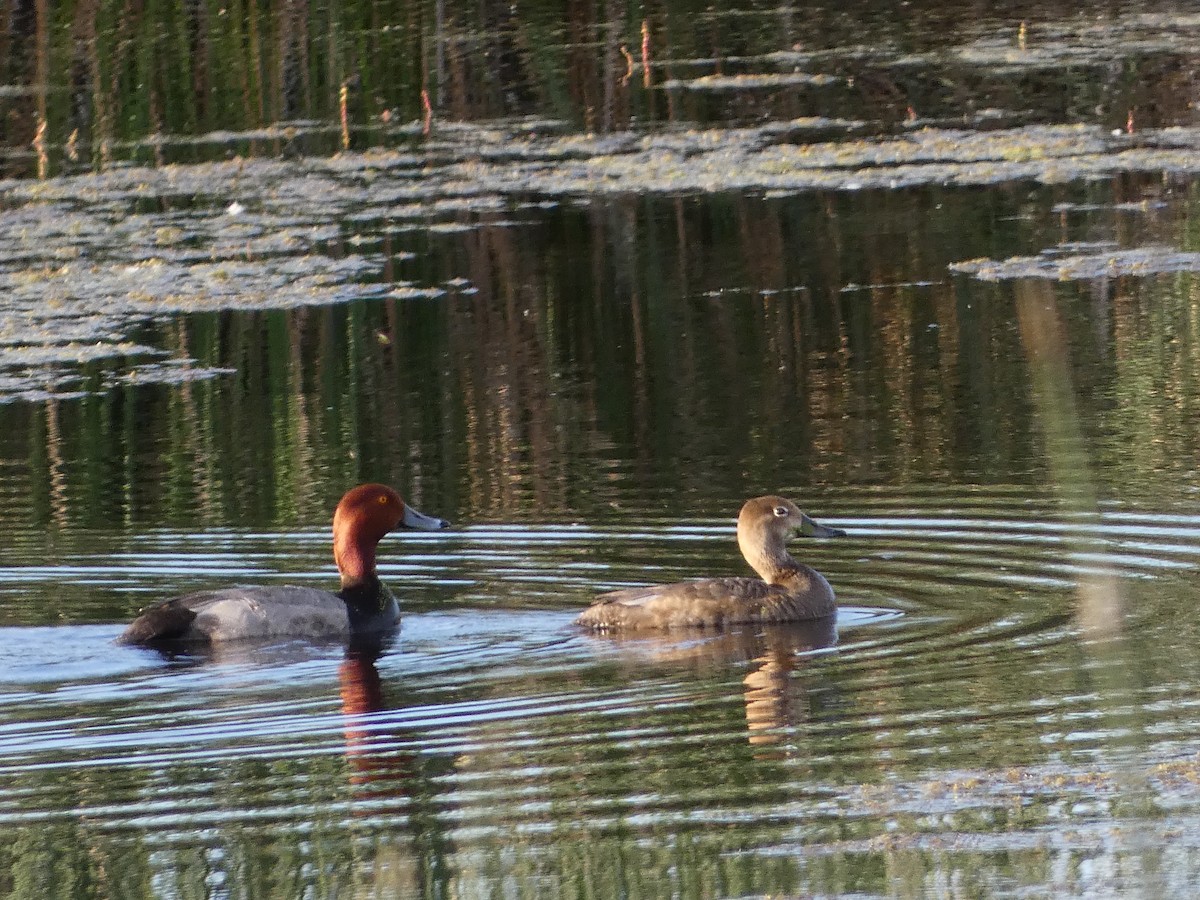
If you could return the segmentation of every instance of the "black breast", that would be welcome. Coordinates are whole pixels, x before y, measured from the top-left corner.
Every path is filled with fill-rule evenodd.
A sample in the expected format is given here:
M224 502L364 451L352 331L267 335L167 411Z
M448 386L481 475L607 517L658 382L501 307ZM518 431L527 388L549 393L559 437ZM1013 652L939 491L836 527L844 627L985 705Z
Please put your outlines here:
M182 638L188 631L196 617L197 613L182 602L185 598L177 598L161 603L142 612L117 639L119 643L130 644L147 644L163 641L170 641Z

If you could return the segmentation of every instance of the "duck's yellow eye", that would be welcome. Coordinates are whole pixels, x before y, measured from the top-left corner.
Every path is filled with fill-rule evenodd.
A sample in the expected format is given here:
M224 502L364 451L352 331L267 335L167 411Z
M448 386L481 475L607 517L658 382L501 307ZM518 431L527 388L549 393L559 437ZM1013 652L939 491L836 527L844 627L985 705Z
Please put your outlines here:
M387 495L380 495L378 498L378 503L381 505L387 505L390 501L390 497Z

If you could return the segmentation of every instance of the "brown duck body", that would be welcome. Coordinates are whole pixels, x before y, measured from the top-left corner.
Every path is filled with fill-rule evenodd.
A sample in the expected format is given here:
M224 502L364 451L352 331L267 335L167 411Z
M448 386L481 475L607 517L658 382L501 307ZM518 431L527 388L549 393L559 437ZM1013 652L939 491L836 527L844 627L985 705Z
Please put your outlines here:
M794 531L811 536L838 536L845 532L816 523L789 500L771 495L746 501L738 517L738 542L744 556L762 578L739 577L713 578L622 590L604 594L579 616L576 623L597 630L647 630L715 627L738 624L797 622L818 619L836 614L835 593L826 579L810 566L795 561L786 550L786 540Z
M652 587L627 589L602 595L577 620L579 624L602 630L659 629L714 627L737 624L797 622L831 616L837 611L833 589L820 573L808 566L803 566L784 581L773 585L752 577L711 578Z
M264 640L283 637L332 640L393 629L400 618L397 600L376 576L376 544L385 534L399 527L433 530L449 526L442 520L426 516L407 506L396 492L383 484L365 484L349 490L338 504L333 521L334 556L341 578L341 589L336 593L300 586L236 587L200 592L167 600L142 611L117 639L120 643L146 645L181 644L212 644L237 640Z

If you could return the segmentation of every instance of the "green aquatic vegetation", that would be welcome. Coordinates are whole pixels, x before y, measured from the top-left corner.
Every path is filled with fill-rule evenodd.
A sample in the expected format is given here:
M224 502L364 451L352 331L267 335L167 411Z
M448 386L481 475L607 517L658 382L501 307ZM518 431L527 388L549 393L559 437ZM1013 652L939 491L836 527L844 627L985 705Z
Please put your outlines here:
M1188 14L1136 13L1097 21L1082 17L1075 21L1040 22L1029 28L1023 38L1016 27L979 37L950 51L951 58L974 67L993 71L1009 69L1024 70L1054 70L1083 65L1110 67L1114 59L1192 51L1188 32L1200 25L1200 19Z
M1080 253L1048 251L1036 256L1015 257L1004 260L979 259L960 262L950 266L951 271L971 275L983 281L1000 281L1024 278L1034 278L1073 281L1126 276L1150 276L1171 273L1200 271L1200 253L1186 252L1167 247L1144 247L1124 250L1102 248L1098 252Z
M929 127L879 138L851 138L860 123L816 117L777 122L758 128L675 129L602 135L565 134L553 123L518 120L446 127L419 152L410 146L295 160L250 158L156 168L131 166L35 181L0 181L0 318L30 346L86 342L117 345L145 318L230 309L276 309L337 303L364 297L428 297L442 294L441 286L378 279L385 262L376 249L382 236L418 230L437 235L538 219L540 205L637 194L841 192L1022 182L1069 183L1125 172L1200 172L1200 130L1177 129L1126 136L1085 125L1031 126L984 131ZM988 279L1015 277L1081 278L1191 270L1198 265L1191 255L1153 248L1095 255L1073 253L998 262L960 263L955 270ZM811 131L842 134L841 140L804 141ZM411 258L410 251L397 249L389 260Z
M669 79L661 85L663 89L680 89L694 91L715 91L777 88L803 86L822 86L836 83L845 79L825 74L801 72L788 73L751 73L735 75L708 75L690 79Z

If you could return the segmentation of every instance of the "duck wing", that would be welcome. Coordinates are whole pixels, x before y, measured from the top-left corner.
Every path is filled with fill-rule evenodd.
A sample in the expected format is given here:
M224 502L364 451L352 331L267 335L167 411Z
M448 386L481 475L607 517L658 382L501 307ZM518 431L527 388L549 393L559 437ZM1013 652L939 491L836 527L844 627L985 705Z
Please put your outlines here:
M781 583L769 584L757 578L741 577L712 578L662 585L627 589L603 594L576 619L577 624L600 630L664 629L710 627L738 624L806 621L834 615L837 604L828 582L811 567L802 567Z
M170 599L144 610L117 639L120 644L153 644L165 642L210 642L244 639L263 639L287 636L320 637L343 637L349 634L350 623L346 605L338 596L321 590L299 587L236 587L200 592Z
M715 578L621 590L602 595L577 618L577 624L601 630L653 629L716 627L726 624L761 621L763 610L777 590L759 579L743 577Z

